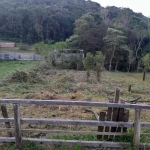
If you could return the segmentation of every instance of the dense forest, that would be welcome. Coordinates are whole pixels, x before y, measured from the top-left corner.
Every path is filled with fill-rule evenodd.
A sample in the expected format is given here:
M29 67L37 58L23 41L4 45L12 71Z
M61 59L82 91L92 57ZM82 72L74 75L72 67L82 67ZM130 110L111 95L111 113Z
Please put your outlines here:
M65 41L69 47L75 48L79 48L84 49L85 53L90 52L96 55L96 51L101 51L105 56L105 65L106 69L112 70L133 71L137 71L141 69L139 68L149 67L149 62L150 58L149 51L150 53L149 45L150 47L149 26L149 18L145 17L140 13L134 13L131 9L127 8L118 8L114 6L104 8L99 4L90 0L84 1L86 0L0 0L0 38L5 40L9 40L17 42L24 42L30 44L38 43L39 42L43 42L46 44L53 44L57 42Z

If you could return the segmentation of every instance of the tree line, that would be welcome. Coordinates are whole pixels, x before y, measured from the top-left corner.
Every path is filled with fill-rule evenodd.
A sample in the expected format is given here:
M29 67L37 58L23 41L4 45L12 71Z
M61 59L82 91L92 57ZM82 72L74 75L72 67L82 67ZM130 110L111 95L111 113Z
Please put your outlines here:
M104 8L96 2L81 0L21 0L23 1L15 0L0 0L0 38L2 39L11 40L19 42L25 42L29 44L39 43L39 47L37 44L36 47L39 52L44 53L55 48L59 47L59 49L63 48L84 49L85 55L89 52L95 56L97 53L97 51L101 51L105 58L105 68L109 70L136 71L138 71L148 66L147 63L143 63L143 60L147 60L148 55L150 50L149 23L150 19L146 17L139 13L134 13L131 9L127 8L118 8L113 6ZM45 45L41 47L41 41ZM40 46L41 50L38 50ZM45 50L42 48L45 47Z

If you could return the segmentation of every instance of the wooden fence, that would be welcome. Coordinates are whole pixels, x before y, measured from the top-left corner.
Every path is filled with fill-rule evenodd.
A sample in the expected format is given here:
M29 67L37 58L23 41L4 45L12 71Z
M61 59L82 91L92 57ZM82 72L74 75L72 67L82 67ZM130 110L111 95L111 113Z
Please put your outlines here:
M127 148L131 146L131 143L125 142L121 142L99 141L92 141L70 140L64 140L46 139L28 138L22 137L22 132L33 132L54 133L81 134L102 135L114 135L114 133L115 132L108 132L86 131L72 131L60 130L56 130L26 129L21 129L21 124L27 123L34 124L38 124L69 125L74 125L95 126L120 127L129 127L134 128L134 133L115 133L115 135L119 136L123 136L124 135L129 136L129 135L133 136L133 147L137 150L141 148L143 149L146 148L150 148L150 144L146 143L140 143L140 136L142 135L149 136L150 134L146 133L141 133L141 127L150 127L150 123L148 122L141 122L141 110L144 109L150 110L150 105L146 105L115 103L95 102L79 101L57 100L36 100L14 99L0 99L0 104L4 105L5 104L13 104L14 106L14 118L7 118L8 116L9 115L5 114L5 118L0 118L0 122L5 122L6 128L1 128L0 131L6 131L10 133L12 132L10 131L15 131L15 137L0 137L0 142L15 142L17 149L21 147L22 142L29 141L35 142L43 144L61 144L63 143L73 145L78 143L82 146L99 147L101 147L121 148L122 147ZM134 109L135 113L134 122L124 122L106 121L84 120L52 119L47 119L25 118L21 118L20 115L20 104L24 104L28 105L32 104L43 105L58 105L79 106L92 106L96 107L127 108ZM9 122L13 122L15 126L15 128L9 128Z

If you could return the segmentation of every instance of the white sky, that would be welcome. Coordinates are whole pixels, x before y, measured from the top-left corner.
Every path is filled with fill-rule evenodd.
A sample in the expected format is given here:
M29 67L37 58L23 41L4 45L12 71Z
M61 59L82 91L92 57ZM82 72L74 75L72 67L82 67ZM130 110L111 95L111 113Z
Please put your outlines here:
M132 9L134 12L139 12L148 17L150 17L150 0L91 0L99 3L100 3L100 5L104 7L109 6L123 7Z

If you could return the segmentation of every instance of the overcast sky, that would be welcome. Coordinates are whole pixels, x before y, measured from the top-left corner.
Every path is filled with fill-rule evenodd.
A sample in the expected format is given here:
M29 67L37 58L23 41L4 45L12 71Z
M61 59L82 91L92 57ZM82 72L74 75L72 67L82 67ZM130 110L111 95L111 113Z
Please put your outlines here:
M105 7L108 6L112 6L123 7L132 9L134 12L140 12L144 15L148 17L150 17L150 4L149 6L150 0L91 0L97 2L101 4L101 6Z

